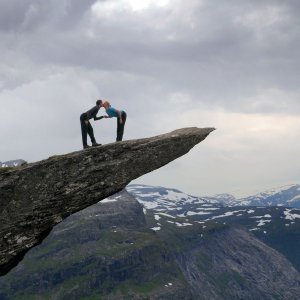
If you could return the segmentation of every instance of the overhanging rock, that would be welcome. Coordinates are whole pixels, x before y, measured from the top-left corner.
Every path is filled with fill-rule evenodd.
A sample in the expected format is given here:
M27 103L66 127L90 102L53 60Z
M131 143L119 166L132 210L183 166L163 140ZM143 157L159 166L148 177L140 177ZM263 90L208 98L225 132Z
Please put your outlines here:
M197 144L203 141L215 128L184 128L165 134L149 138L114 143L64 155L57 156L38 162L15 168L0 169L0 275L4 275L20 261L28 250L41 242L49 233L54 226L68 216L93 204L121 190L131 181L143 175L163 166L186 153Z

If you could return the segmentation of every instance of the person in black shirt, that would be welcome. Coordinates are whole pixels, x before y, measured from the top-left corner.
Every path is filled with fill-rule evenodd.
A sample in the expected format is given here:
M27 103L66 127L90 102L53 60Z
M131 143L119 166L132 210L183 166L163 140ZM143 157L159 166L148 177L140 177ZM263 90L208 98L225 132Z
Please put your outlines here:
M82 135L83 149L90 147L87 143L87 134L88 134L91 140L92 144L92 146L97 146L101 145L96 142L94 135L93 129L89 121L92 117L95 121L103 118L103 116L97 117L97 114L100 109L103 105L102 100L97 100L96 102L96 106L95 106L80 116L81 129Z

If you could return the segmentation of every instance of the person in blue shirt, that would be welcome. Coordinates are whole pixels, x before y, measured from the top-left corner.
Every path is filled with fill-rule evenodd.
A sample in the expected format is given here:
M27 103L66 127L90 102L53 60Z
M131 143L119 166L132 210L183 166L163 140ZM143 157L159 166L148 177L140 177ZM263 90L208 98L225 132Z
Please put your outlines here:
M127 116L126 112L122 110L118 110L112 107L108 101L103 102L103 106L105 109L108 116L105 116L105 118L111 118L116 117L117 119L117 136L116 141L122 141L124 132L124 129L126 121Z

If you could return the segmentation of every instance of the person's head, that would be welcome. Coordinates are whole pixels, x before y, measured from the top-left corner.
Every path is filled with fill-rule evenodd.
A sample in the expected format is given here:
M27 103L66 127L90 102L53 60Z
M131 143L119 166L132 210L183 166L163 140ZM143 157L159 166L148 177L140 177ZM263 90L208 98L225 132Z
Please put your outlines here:
M103 106L106 110L107 109L111 106L109 102L107 101L106 100L103 104Z
M101 107L103 106L103 101L101 100L97 100L96 102L96 106Z

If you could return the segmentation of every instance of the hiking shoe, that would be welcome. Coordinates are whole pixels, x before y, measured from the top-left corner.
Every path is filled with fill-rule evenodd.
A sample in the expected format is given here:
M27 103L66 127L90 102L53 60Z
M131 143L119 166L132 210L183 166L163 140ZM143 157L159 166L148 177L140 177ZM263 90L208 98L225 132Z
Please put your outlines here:
M84 148L82 149L86 149L91 147L92 146L86 145L82 147Z
M101 146L103 144L99 144L96 142L91 145L94 147Z

